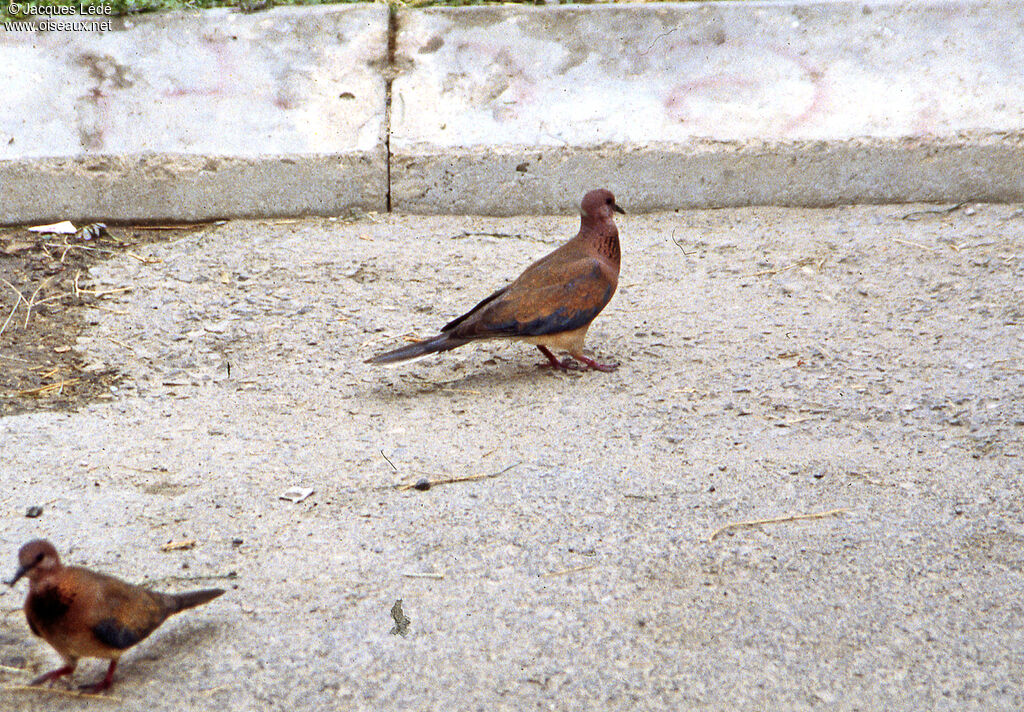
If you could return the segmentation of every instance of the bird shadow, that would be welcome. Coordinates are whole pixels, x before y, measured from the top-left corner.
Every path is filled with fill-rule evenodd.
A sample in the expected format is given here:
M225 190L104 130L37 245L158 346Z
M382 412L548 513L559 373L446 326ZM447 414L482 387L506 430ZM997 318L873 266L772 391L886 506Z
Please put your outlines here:
M126 655L118 669L128 676L134 669L138 675L142 675L156 663L164 664L189 654L198 649L210 646L220 633L223 627L222 623L211 621L182 621L176 625L160 629L137 647L132 655Z
M505 363L498 367L486 364L480 365L477 369L445 381L434 381L417 374L394 381L387 382L377 381L370 386L370 392L382 399L397 399L412 398L435 393L470 393L483 395L488 391L496 388L519 387L527 386L535 388L539 379L578 379L587 375L587 371L558 371L538 362L529 364L517 363Z
M41 649L28 633L28 627L9 624L5 621L0 621L0 671L0 680L7 682L9 678L21 677L19 671L34 677L37 673L33 671L45 664L42 656L38 654Z

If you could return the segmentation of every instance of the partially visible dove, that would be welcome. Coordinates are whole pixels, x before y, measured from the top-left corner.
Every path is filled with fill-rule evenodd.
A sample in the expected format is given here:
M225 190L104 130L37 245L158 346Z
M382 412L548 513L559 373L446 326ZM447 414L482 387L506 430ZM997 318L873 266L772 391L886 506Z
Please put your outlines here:
M561 361L552 353L552 349L566 352L574 359L592 369L603 371L613 371L619 364L601 364L583 354L584 340L590 324L609 302L616 290L620 266L620 247L613 212L624 213L609 190L597 189L587 193L581 202L581 228L574 238L532 264L512 283L489 296L468 312L445 325L438 336L369 358L368 363L390 364L456 348L472 341L503 338L523 341L536 345L547 358L550 366L565 370L579 366L569 359Z
M33 680L30 684L37 685L74 673L80 657L108 658L110 662L105 678L87 688L97 693L110 687L118 660L125 651L148 636L172 614L207 602L225 592L220 589L208 589L179 594L158 593L85 568L62 565L55 547L50 542L37 539L27 543L19 550L19 568L8 584L12 586L25 575L30 583L24 609L31 632L47 641L63 658L65 665Z

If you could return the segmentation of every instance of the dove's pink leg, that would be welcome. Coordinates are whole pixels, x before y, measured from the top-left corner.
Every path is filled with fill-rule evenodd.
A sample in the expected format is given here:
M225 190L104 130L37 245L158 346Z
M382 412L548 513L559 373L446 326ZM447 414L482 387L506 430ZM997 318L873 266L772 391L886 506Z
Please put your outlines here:
M549 364L542 364L541 367L550 367L565 371L578 369L578 365L568 358L562 361L558 360L557 358L549 349L542 345L537 345L537 348L549 359Z
M75 671L76 665L66 665L62 667L46 673L32 680L28 685L35 686L50 682L64 676L72 674Z
M83 685L81 689L94 693L98 693L109 689L112 685L114 673L118 661L115 659L111 661L105 676L101 681L92 685Z

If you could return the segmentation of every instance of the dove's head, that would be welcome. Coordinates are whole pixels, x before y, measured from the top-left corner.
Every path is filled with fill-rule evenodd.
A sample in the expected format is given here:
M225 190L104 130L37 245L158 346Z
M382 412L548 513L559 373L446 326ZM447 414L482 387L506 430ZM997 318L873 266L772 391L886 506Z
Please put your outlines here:
M616 204L614 195L608 189L597 189L588 192L584 197L581 204L581 214L584 225L592 225L613 224L613 212L624 214L623 210Z
M6 583L12 586L23 576L28 576L30 581L44 576L56 570L60 569L61 565L57 551L51 543L45 540L37 539L29 542L22 546L18 554L19 566L14 577Z

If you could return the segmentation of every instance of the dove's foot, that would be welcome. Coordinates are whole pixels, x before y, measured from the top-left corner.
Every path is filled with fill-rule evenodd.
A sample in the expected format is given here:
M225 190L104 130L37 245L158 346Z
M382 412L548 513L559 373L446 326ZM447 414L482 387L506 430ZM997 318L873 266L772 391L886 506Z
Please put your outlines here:
M66 665L62 667L51 671L39 676L31 681L28 685L33 686L42 685L65 676L73 673L76 667L72 665Z
M619 364L615 363L609 364L602 364L581 354L571 354L571 358L567 358L560 360L545 346L538 345L538 349L548 358L548 363L539 365L543 368L553 368L564 371L575 370L583 370L580 364L584 364L588 369L604 372L611 372L618 368Z
M538 345L538 349L547 357L548 363L538 365L542 368L552 368L564 371L575 370L579 370L580 366L570 358L559 360L549 349L542 345Z
M605 372L611 372L617 369L619 365L618 363L602 364L581 354L573 354L573 358L583 363L590 369Z

